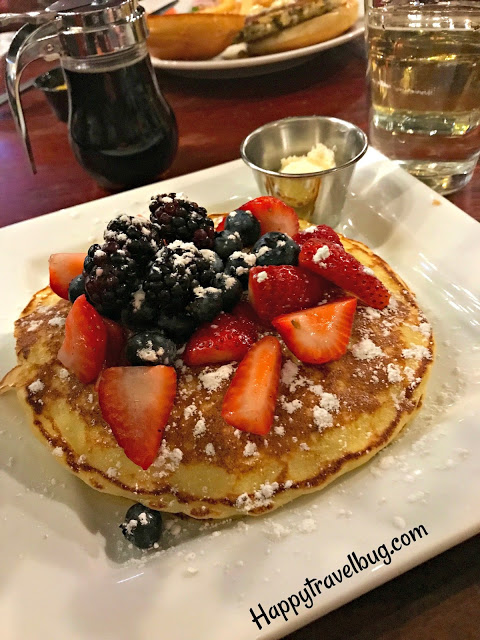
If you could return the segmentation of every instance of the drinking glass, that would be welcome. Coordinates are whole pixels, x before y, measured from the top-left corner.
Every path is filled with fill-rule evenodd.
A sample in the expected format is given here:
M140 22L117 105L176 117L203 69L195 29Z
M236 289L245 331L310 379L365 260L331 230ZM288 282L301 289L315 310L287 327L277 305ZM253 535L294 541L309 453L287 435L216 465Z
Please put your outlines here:
M368 51L368 72L371 98L370 115L370 143L439 193L448 194L461 189L471 178L480 153L480 0L366 0L366 32Z

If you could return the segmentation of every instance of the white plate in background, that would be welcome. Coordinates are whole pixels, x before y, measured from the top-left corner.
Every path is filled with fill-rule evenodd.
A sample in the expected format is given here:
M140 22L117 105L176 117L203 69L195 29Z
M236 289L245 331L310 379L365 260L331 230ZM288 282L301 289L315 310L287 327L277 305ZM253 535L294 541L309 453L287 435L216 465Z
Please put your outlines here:
M371 149L358 165L344 212L343 232L364 241L388 261L414 290L434 329L439 350L423 410L401 437L370 462L321 491L298 500L273 514L210 527L204 524L167 516L166 551L143 556L125 544L118 526L130 502L95 492L61 467L31 433L14 394L0 397L0 535L2 640L116 640L165 638L179 640L241 640L256 638L279 638L480 531L480 426L480 284L480 224ZM259 193L250 172L240 160L0 229L0 270L3 280L0 320L0 377L15 363L12 324L33 293L48 282L47 259L51 252L84 250L100 237L105 223L120 212L146 213L151 194L180 190L212 211L229 211ZM345 565L349 554L363 555L422 524L428 533L393 556L391 564L376 564L315 597L312 608L299 607L298 616L276 619L259 631L248 610L261 604L265 610L303 589L306 578L320 579Z
M301 64L322 52L345 43L364 33L364 12L363 1L359 1L359 16L357 22L346 32L330 40L291 51L253 57L226 59L222 55L210 60L198 61L183 61L163 60L156 58L152 58L153 65L159 69L187 77L210 78L214 79L242 77L250 77L287 69ZM188 12L195 3L190 0L180 0L176 8L179 13ZM228 51L233 51L231 46Z

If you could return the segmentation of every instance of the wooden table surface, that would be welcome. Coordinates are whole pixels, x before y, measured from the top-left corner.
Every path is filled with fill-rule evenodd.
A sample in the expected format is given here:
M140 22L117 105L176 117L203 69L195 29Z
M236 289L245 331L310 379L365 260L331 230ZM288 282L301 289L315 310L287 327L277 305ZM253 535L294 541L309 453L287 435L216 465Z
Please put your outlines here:
M295 69L250 79L205 80L159 75L161 86L177 117L180 135L178 155L167 176L177 176L237 158L241 141L251 131L262 124L285 116L318 114L341 117L366 129L367 111L364 58L361 39L327 52ZM289 636L288 640L404 640L480 640L480 537L467 541ZM32 91L23 98L38 170L36 177L31 175L7 107L0 107L0 227L107 195L77 164L68 145L66 126L56 120L40 92ZM449 199L473 217L480 221L480 166L473 179L464 190ZM30 73L38 73L43 67L35 62Z

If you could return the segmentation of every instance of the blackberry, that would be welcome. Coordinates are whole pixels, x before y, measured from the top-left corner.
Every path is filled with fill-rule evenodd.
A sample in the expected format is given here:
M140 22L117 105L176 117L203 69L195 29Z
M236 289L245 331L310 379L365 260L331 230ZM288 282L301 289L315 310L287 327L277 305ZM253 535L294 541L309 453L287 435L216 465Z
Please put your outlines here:
M153 547L161 538L163 527L162 516L160 512L153 510L137 502L127 510L125 520L120 526L123 534L127 540L136 546L141 549L148 549Z
M118 248L117 243L110 241L101 246L96 243L90 247L84 264L85 292L88 300L97 310L101 314L114 320L120 319L121 312L129 303L132 293L139 288L140 280L137 264L127 250Z
M299 245L292 240L289 236L283 233L273 231L265 234L257 241L253 248L253 252L256 257L256 262L257 266L277 265L297 265L300 249Z
M238 232L242 240L244 246L251 246L259 239L261 232L260 223L253 215L251 212L239 209L229 213L225 221L225 230L232 232Z
M256 264L256 256L252 254L236 251L227 260L224 271L226 275L235 277L239 279L244 289L248 287L249 270Z
M210 260L204 256L192 243L184 243L180 241L175 241L159 250L143 283L143 289L145 297L142 303L155 310L156 315L164 314L171 315L184 314L189 304L193 302L195 298L194 290L198 287L206 288L211 287L214 283L216 273Z
M130 256L136 261L140 268L144 268L153 260L156 253L163 244L162 240L158 234L157 230L150 221L139 217L134 217L123 214L110 221L104 234L104 239L107 246L112 250L126 249Z
M238 232L234 232L226 230L216 233L216 237L214 243L214 250L222 260L227 260L231 254L242 249L243 245L242 241Z
M158 331L146 331L144 332L135 334L128 339L125 348L126 358L131 365L148 366L153 366L161 364L169 366L173 366L176 358L177 349L175 344Z
M185 242L192 242L198 249L212 249L215 237L214 224L207 216L206 210L195 202L191 202L174 193L153 196L149 206L151 214L150 218L159 236L165 240L167 244L177 240Z

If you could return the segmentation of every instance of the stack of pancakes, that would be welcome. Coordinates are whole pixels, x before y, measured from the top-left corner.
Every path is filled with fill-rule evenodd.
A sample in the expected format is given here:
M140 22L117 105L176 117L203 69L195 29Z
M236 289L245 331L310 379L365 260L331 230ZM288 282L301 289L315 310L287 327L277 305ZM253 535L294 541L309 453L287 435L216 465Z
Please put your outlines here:
M419 408L433 360L434 344L429 326L407 286L384 261L359 242L342 238L345 249L376 274L392 294L389 306L381 311L358 304L348 351L340 360L316 366L301 363L284 347L283 366L273 428L267 436L257 436L236 430L222 420L220 406L237 364L190 368L177 360L178 391L157 461L145 472L126 457L101 415L94 384L82 385L56 358L63 336L65 320L71 305L58 297L47 287L35 295L16 322L18 366L5 378L4 387L15 386L30 415L34 432L70 470L95 489L128 498L159 510L185 514L197 518L223 518L243 514L258 515L278 507L299 496L320 489L339 476L364 463L395 438Z

